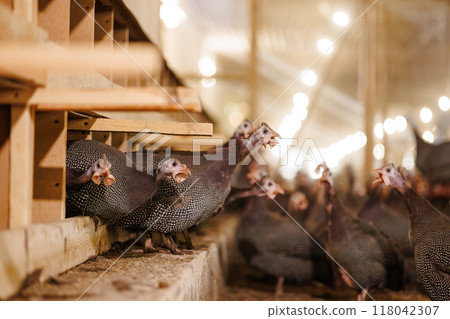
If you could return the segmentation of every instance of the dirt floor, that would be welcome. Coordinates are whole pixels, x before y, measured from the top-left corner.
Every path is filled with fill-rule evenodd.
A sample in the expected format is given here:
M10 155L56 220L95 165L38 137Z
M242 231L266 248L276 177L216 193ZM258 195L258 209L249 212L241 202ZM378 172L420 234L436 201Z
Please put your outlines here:
M276 299L274 294L276 283L276 279L250 267L244 261L240 261L231 269L231 274L226 286L222 289L219 300L253 301L270 301L274 300L291 301L325 301L357 300L358 291L346 287L332 288L326 286L320 283L316 283L312 285L299 286L291 283L284 283L284 292L282 296ZM381 292L370 294L378 301L426 301L431 300L415 285L410 285L403 290L398 292L390 291Z

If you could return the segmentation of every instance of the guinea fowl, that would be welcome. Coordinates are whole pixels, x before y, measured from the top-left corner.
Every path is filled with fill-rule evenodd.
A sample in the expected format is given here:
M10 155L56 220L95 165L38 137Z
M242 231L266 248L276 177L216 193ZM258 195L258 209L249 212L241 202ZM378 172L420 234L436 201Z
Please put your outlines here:
M426 179L432 184L439 183L450 183L450 142L442 143L438 145L430 144L423 140L417 131L416 127L412 125L416 141L416 165L423 174Z
M409 217L395 211L384 203L383 203L381 198L382 194L382 187L378 185L368 191L368 199L362 208L358 213L358 217L363 220L374 226L389 238L391 242L401 253L404 264L405 276L405 282L415 283L417 277L415 269L414 254L413 249L409 242L408 234L409 226Z
M403 275L401 262L399 259L398 253L393 247L386 236L374 227L359 219L351 215L343 206L341 202L335 194L331 172L326 168L323 173L320 183L325 185L327 201L331 204L328 237L326 248L328 252L337 262L340 266L338 270L344 283L350 287L363 290L357 298L363 301L369 290L377 290L383 288L395 289L397 290L401 288L401 279Z
M237 140L236 147L220 147L222 157L212 156L211 151L203 152L182 152L172 153L173 156L191 167L192 177L180 184L176 184L171 181L164 181L155 195L152 199L119 221L117 225L136 232L161 232L164 244L172 253L178 254L182 253L176 245L171 235L182 231L186 236L186 230L191 227L201 225L220 211L231 188L230 182L232 173L237 164L241 162L251 151L267 144L273 146L278 143L275 138L280 136L266 124L262 123L261 127L257 130L247 139ZM154 153L151 163L146 163L144 157L144 168L146 164L150 169L164 157L164 153Z
M330 283L330 265L324 253L298 225L290 219L281 216L268 210L267 199L253 196L248 203L237 231L238 246L248 264L263 272L278 278L276 296L281 293L284 280L292 281L298 284L305 284L317 280ZM279 188L269 177L264 177L260 184L266 190Z
M111 224L132 211L154 195L158 187L165 177L171 178L179 183L185 180L190 173L189 169L183 164L174 159L166 160L160 167L153 170L151 175L139 171L132 167L127 166L126 154L113 147L97 141L89 140L82 140L69 143L67 150L67 157L66 164L68 173L67 204L68 215L74 215L80 213L99 217L105 224ZM80 183L84 180L94 171L88 182ZM103 184L100 184L100 175L103 176ZM96 161L98 157L102 158Z
M450 300L450 218L438 210L422 197L406 185L405 180L392 163L384 167L375 170L373 171L379 174L376 180L377 183L384 183L396 189L403 197L409 209L410 221L410 240L414 250L414 256L416 263L417 274L425 289L432 300Z

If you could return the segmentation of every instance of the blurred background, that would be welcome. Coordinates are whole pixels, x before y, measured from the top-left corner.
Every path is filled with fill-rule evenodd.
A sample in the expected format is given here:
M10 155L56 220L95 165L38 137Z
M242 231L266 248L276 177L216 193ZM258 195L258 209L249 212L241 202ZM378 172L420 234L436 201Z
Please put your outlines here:
M186 85L197 88L201 95L204 110L214 123L215 132L230 136L237 125L245 118L258 122L265 121L285 138L298 138L298 147L277 147L272 150L273 156L265 157L275 165L288 154L288 166L280 167L279 172L284 178L292 178L302 166L294 165L305 138L312 138L329 167L336 172L349 163L363 179L370 169L385 162L393 162L414 169L415 143L408 117L416 123L419 132L429 143L438 143L446 139L450 119L449 78L450 2L445 0L383 0L375 1L353 0L213 0L175 0L149 1L127 0L129 6L153 41L159 45L170 66ZM303 168L315 179L315 164L309 151ZM148 11L159 12L159 16L148 20Z

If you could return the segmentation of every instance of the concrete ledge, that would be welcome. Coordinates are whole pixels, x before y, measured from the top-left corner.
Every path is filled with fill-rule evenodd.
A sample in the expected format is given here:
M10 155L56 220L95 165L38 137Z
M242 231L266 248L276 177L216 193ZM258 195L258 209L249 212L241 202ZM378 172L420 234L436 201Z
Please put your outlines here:
M88 217L76 217L57 222L42 224L35 224L25 228L19 228L0 232L0 299L6 299L17 293L22 287L32 281L43 281L83 262L92 257L109 250L113 242L130 238L130 234L103 226L96 230L93 220Z
M134 247L118 260L124 250L117 248L87 261L44 283L33 284L22 290L21 296L16 299L23 300L76 300L89 288L89 289L79 300L217 300L219 296L219 291L223 286L229 271L229 266L233 264L236 257L235 240L235 233L238 223L238 216L225 213L218 216L211 220L209 224L201 229L201 234L194 234L192 238L196 247L202 247L191 255L175 255L159 253L143 254L141 247ZM101 275L101 278L90 288L91 284L95 282Z

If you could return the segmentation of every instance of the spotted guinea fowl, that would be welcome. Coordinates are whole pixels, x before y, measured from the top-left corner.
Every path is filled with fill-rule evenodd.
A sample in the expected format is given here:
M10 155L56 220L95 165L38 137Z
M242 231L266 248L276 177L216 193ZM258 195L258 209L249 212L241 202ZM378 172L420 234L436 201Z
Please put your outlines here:
M222 209L225 200L230 191L230 186L231 175L237 163L239 163L253 150L268 144L272 146L278 143L275 138L280 136L265 123L247 139L237 140L236 147L221 147L222 158L219 158L210 152L177 152L171 154L177 159L189 165L192 175L189 179L182 183L178 184L168 181L164 181L155 195L152 199L119 221L117 225L136 232L160 232L166 240L165 245L173 253L181 253L169 235L185 231L192 226L203 224ZM154 153L151 163L144 162L150 169L165 156L161 153ZM132 156L139 156L135 152Z
M105 224L110 224L129 213L154 195L159 185L165 177L169 177L178 182L182 182L190 173L188 168L174 159L169 159L149 174L141 172L132 167L127 166L127 160L125 154L113 147L97 141L89 140L83 140L70 143L68 144L66 164L69 174L67 192L67 209L69 215L83 214L99 217ZM80 184L80 180L85 179L93 170L92 179ZM100 178L99 174L103 174L103 184L100 184ZM100 157L100 160L95 160Z
M407 186L404 179L392 163L391 164L373 171L379 174L375 182L384 183L396 189L403 197L409 209L410 221L410 240L414 250L414 256L416 263L417 274L425 289L432 300L450 300L450 218L438 210L425 199Z
M300 284L304 284L316 280L329 283L331 280L330 276L331 272L329 263L324 253L292 219L283 217L277 212L269 212L266 198L252 197L248 203L239 225L237 233L238 246L248 264L259 270L278 278L276 293L277 296L281 293L284 279ZM278 187L267 175L259 184L269 192L269 190L277 191Z
M397 290L401 288L403 272L402 265L397 252L393 247L386 236L374 227L359 219L350 214L343 206L341 202L335 194L331 172L326 168L320 181L325 186L327 202L330 203L330 217L328 235L328 240L326 246L327 251L337 262L341 266L338 270L344 283L350 287L363 290L358 299L364 299L368 291L385 288Z

